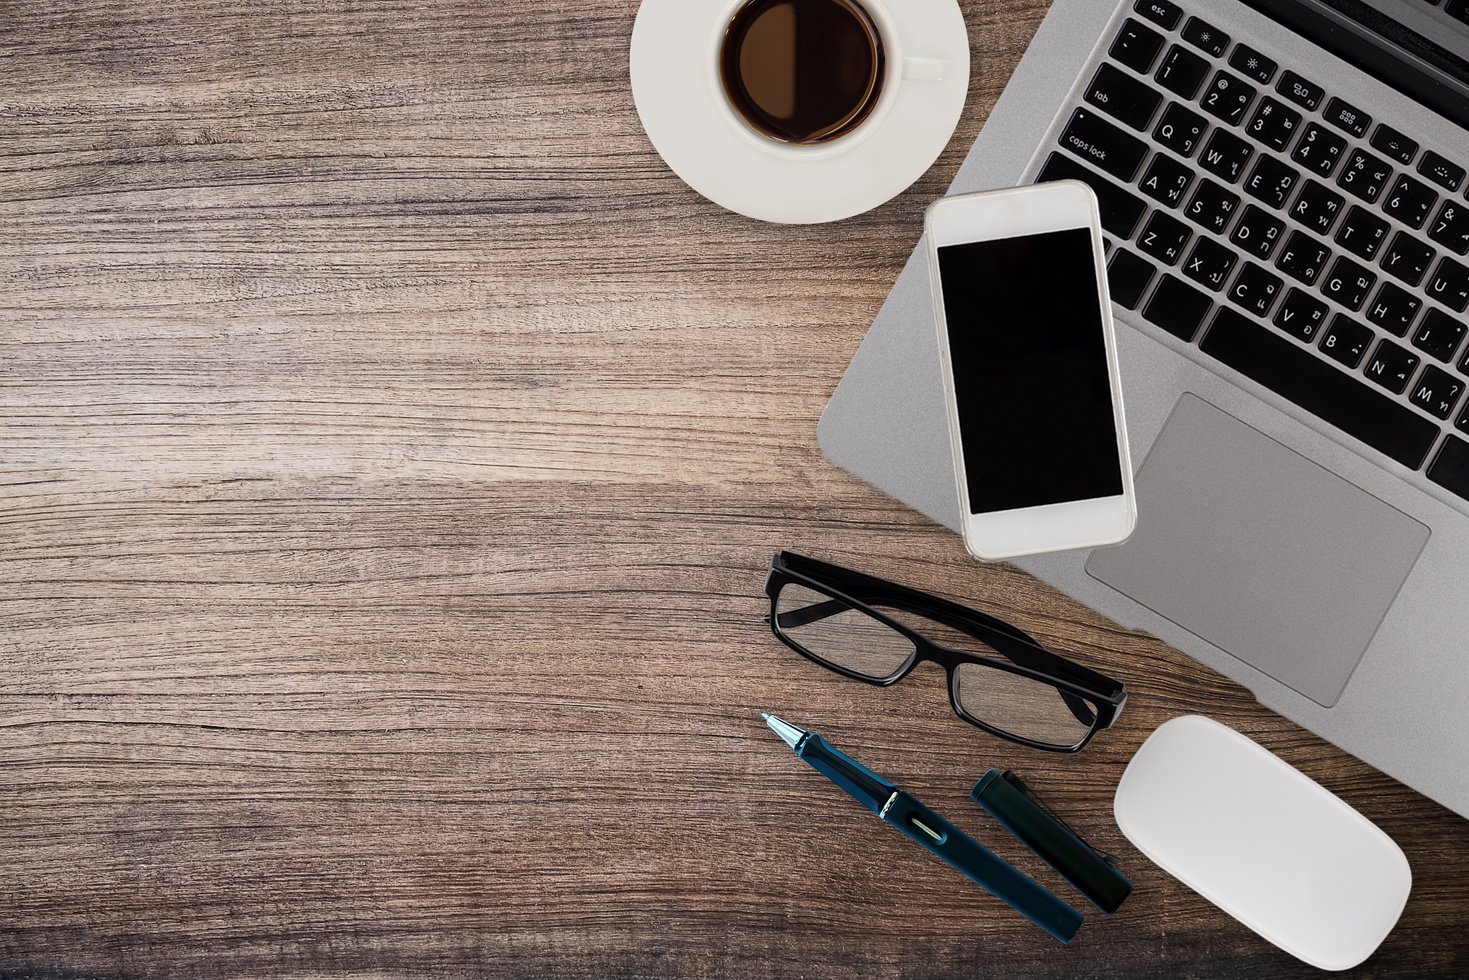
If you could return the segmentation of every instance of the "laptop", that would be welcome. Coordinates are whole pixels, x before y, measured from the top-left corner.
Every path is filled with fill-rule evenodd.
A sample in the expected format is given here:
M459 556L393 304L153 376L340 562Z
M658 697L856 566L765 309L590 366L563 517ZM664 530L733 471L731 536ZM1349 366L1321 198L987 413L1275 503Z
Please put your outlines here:
M952 194L1068 177L1088 182L1101 203L1138 500L1138 532L1122 546L1022 560L1020 567L1123 625L1148 631L1251 690L1262 703L1460 814L1469 816L1469 204L1469 0L1056 0L951 188ZM950 528L959 526L924 248L915 251L823 414L818 439L830 460Z

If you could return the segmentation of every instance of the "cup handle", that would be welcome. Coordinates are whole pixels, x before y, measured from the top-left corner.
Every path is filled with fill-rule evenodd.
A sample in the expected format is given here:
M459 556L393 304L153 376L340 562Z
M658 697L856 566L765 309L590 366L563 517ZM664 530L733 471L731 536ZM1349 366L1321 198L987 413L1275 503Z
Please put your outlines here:
M903 78L924 81L943 81L949 63L938 59L916 58L905 58L903 64Z

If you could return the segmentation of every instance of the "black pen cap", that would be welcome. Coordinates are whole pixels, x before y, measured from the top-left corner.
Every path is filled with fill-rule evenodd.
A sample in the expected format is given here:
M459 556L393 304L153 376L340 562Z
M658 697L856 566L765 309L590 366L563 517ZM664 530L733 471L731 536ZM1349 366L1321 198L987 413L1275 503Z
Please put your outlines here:
M1107 915L1113 913L1132 891L1133 885L1114 864L1115 859L1098 853L1036 799L1025 784L1012 772L990 769L974 786L970 797L1008 831L1021 841Z

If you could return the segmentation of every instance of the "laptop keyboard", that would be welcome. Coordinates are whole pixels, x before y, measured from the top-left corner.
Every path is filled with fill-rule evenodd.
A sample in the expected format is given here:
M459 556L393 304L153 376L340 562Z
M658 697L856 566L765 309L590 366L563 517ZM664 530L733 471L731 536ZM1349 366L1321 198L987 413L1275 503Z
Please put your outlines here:
M1080 179L1096 190L1110 246L1108 272L1113 302L1296 405L1402 467L1469 501L1469 344L1469 200L1464 195L1469 154L1445 155L1329 91L1323 82L1296 71L1167 0L1137 0L1066 116L1056 147L1043 152L1037 180Z

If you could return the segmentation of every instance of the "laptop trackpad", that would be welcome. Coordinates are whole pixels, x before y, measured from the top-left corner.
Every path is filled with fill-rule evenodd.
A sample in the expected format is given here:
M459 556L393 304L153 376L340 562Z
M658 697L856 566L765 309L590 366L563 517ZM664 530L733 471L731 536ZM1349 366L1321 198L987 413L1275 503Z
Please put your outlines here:
M1429 528L1199 398L1184 395L1137 475L1138 518L1137 533L1123 545L1094 551L1085 567L1095 578L1325 707L1334 705L1429 538Z

